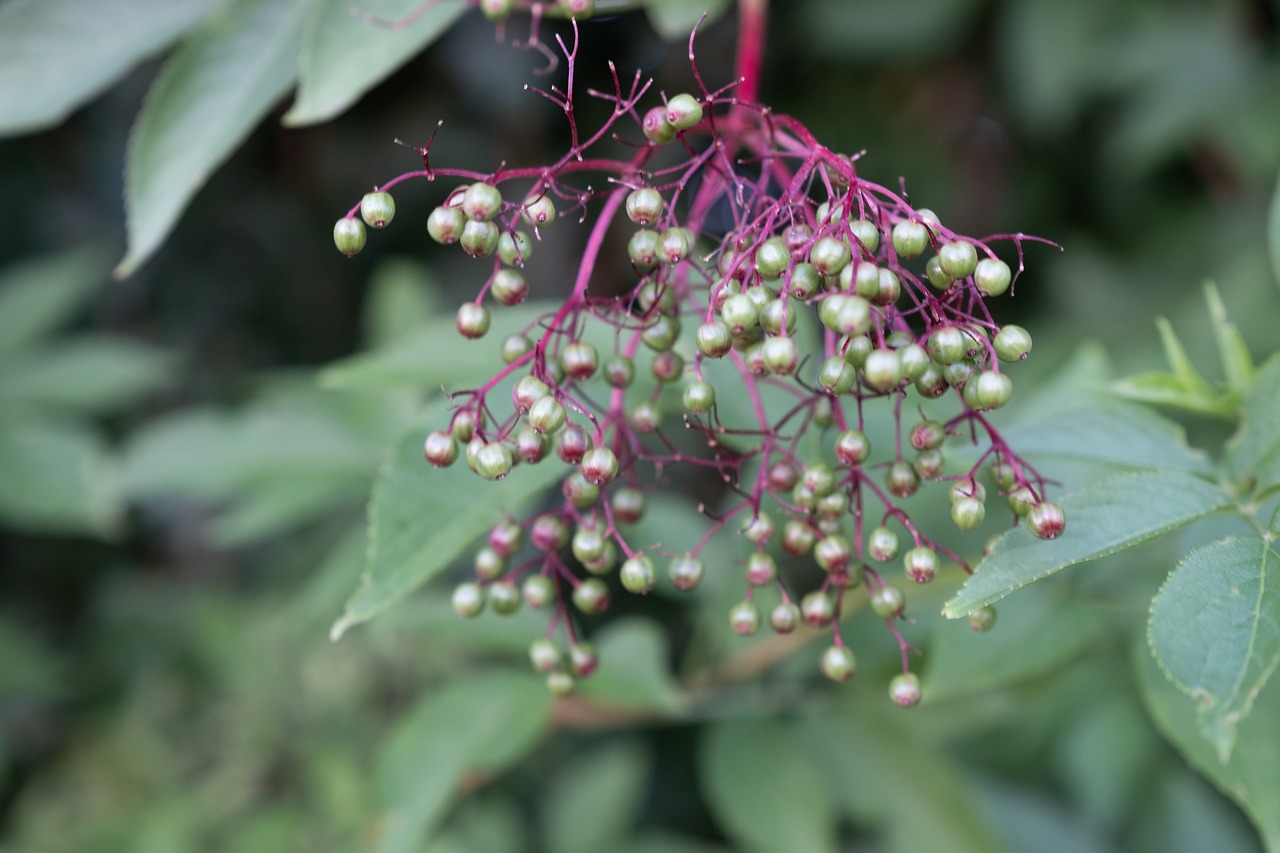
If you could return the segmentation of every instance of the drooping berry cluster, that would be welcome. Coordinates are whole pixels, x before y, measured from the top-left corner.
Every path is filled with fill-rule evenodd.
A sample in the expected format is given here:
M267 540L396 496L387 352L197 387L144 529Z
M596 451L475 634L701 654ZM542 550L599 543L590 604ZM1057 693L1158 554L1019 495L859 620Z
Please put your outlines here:
M490 263L476 297L457 312L457 330L467 338L482 338L491 326L490 302L513 307L529 295L530 259L543 230L570 213L591 225L572 290L557 307L500 344L503 367L481 388L454 391L452 420L425 437L424 456L435 467L464 461L479 477L500 482L516 464L565 465L561 504L528 519L502 521L474 557L475 578L456 587L453 602L461 616L513 612L523 605L552 608L547 635L531 645L531 661L558 693L596 669L595 651L578 637L573 610L592 615L608 608L614 584L631 594L649 593L664 577L680 591L698 587L706 571L701 555L710 539L732 523L745 540L744 597L728 614L733 631L790 633L802 624L832 632L818 666L828 678L843 682L856 671L854 652L841 639L840 618L866 602L897 640L904 670L889 686L893 701L911 706L921 695L897 621L906 618L906 596L888 573L896 560L906 582L929 583L947 559L969 572L969 563L918 528L901 502L926 486L947 489L955 526L968 531L984 522L988 482L1038 537L1055 538L1064 528L1062 509L1044 499L1044 480L1007 445L985 413L1008 403L1014 386L1003 366L1027 357L1032 341L1025 328L997 323L987 303L1009 290L1017 276L992 245L1009 246L1021 271L1025 234L964 237L900 194L858 177L855 159L825 148L795 119L701 86L698 94L677 94L642 110L650 86L637 75L627 88L612 68L613 93L590 92L613 103L612 114L593 135L581 138L574 114L575 53L562 42L569 84L540 93L566 113L574 143L554 164L482 174L429 167L405 173L369 195L334 227L337 247L352 255L366 243L365 224L382 228L395 214L389 189L410 178L462 178L426 221L430 237ZM719 475L726 500L700 540L679 553L658 552L631 535L650 494L684 470ZM607 235L628 220L627 254L635 279L621 297L592 292ZM816 588L800 591L779 567L778 556L812 560L824 573ZM943 447L958 440L980 447L974 464L948 473ZM893 438L874 448L866 426L873 405L891 413ZM630 158L596 154L620 140L634 144ZM986 607L970 616L976 630L989 629L995 611ZM608 179L604 190L580 186L583 175ZM563 625L567 647L553 639Z

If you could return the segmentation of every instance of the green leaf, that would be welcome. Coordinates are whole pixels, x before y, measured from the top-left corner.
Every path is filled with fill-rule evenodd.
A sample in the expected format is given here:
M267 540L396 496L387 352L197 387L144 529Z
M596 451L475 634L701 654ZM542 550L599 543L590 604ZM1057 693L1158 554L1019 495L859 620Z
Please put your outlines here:
M302 26L308 4L302 0L237 0L189 39L166 64L153 84L131 134L126 163L126 209L129 239L127 253L115 271L119 278L130 274L160 246L195 193L294 83Z
M210 539L217 547L228 548L242 546L293 530L309 520L324 517L341 507L358 508L367 497L369 474L363 472L301 471L289 478L271 478L258 482L249 482L237 494L235 503L215 518L210 525Z
M1006 441L1022 455L1033 460L1041 456L1054 456L1088 460L1138 468L1169 468L1201 473L1211 470L1207 457L1201 451L1188 447L1183 429L1172 421L1144 407L1120 402L1113 402L1098 406L1074 410L1067 416L1059 411L1038 422L1010 427L1002 432Z
M1172 326L1165 317L1157 317L1155 321L1165 356L1174 377L1185 391L1192 395L1209 396L1213 395L1213 388L1200 374L1186 353Z
M666 634L654 623L646 619L624 618L612 623L593 638L601 665L595 674L579 683L575 689L578 694L614 706L635 710L648 710L670 715L678 714L683 705L683 698L670 670L670 649Z
M305 32L300 59L301 76L297 101L284 117L285 125L298 126L317 123L335 117L359 100L362 95L432 43L468 9L461 3L441 3L428 6L419 0L363 0L355 13L351 0L316 0ZM425 14L410 21L408 17L425 8ZM385 24L400 21L406 25L397 29ZM371 16L382 20L380 24L371 20Z
M686 0L652 0L644 8L653 27L663 39L687 42L694 28L705 15L706 20L701 25L704 29L722 15L729 5L729 0L705 0L699 3Z
M398 257L381 261L372 273L361 327L366 340L371 346L383 346L413 336L432 320L442 309L442 300L438 294L439 286L425 265L414 258Z
M1241 403L1241 427L1226 446L1226 459L1236 481L1244 489L1260 496L1280 484L1280 354L1272 356L1259 370Z
M0 275L0 358L31 344L69 320L81 306L90 292L106 278L109 263L105 251L95 246L89 246L29 260L7 268Z
M1201 735L1195 706L1164 674L1144 643L1135 643L1134 658L1140 688L1148 710L1160 730L1177 748L1187 760L1241 807L1261 833L1268 851L1280 851L1280 728L1275 724L1280 718L1280 682L1273 681L1256 696L1253 713L1239 724L1237 735L1246 748L1234 750L1226 762L1221 762L1213 745Z
M591 853L617 849L630 833L630 829L646 805L648 780L651 770L648 752L637 742L624 740L606 745L565 764L547 788L541 809L546 849L564 853Z
M732 719L712 724L704 730L698 751L699 779L708 805L720 828L741 850L798 853L825 853L835 848L836 820L828 790L811 762L807 759L792 728L777 718Z
M1000 606L997 627L989 633L977 633L964 622L943 623L933 629L923 684L923 697L928 702L995 690L1055 669L1093 644L1099 635L1100 624L1093 609L1078 599L1061 596L1061 590L1038 584Z
M1108 388L1110 392L1123 399L1139 403L1172 408L1210 417L1232 419L1235 415L1238 402L1232 395L1224 393L1205 393L1187 390L1183 382L1170 374L1162 372L1146 372L1125 377L1112 383Z
M472 340L462 338L457 332L454 316L436 317L411 335L396 340L375 350L335 362L321 370L320 381L325 388L357 391L382 392L407 388L437 390L442 386L455 390L480 384L494 374L494 364L500 364L499 352L506 335L525 331L541 317L558 309L560 303L528 302L516 307L504 307L493 312L490 330L483 338Z
M499 772L517 760L540 740L550 716L551 698L542 681L528 675L503 672L484 672L457 678L437 690L429 691L386 741L375 772L380 798L386 808L378 848L381 853L407 853L421 849L458 791L463 773L470 769Z
M1273 272L1277 284L1280 284L1280 177L1278 177L1275 190L1272 197L1267 223L1267 246Z
M102 335L70 338L27 350L0 365L0 408L55 408L74 412L95 413L123 407L163 387L170 379L174 363L170 354L158 348L125 338Z
M56 124L76 108L106 89L135 65L168 46L226 0L12 0L0 9L0 134L26 133Z
M82 425L40 419L32 420L6 419L0 422L0 469L3 473L4 487L0 489L0 524L32 532L111 534L120 526L121 514L115 478L101 439Z
M1242 536L1217 541L1188 554L1170 576L1152 603L1148 634L1153 653L1176 685L1197 702L1197 718L1203 735L1213 743L1221 761L1227 761L1234 747L1237 724L1249 714L1255 698L1280 663L1280 556L1261 536Z
M943 55L956 44L955 33L963 31L979 7L975 0L917 0L910 14L903 14L902 6L894 0L862 0L852 15L847 0L813 0L796 8L798 25L808 34L806 47L811 53L844 58L855 55L863 61L908 56Z
M975 806L970 784L960 773L944 749L930 739L924 727L903 716L898 708L869 712L863 704L852 715L821 712L804 717L803 732L809 762L825 774L827 790L834 792L837 807L856 822L884 830L896 852L945 851L949 853L992 853L1003 849ZM883 702L879 695L866 698L873 702Z
M487 482L469 470L464 460L444 469L433 469L422 460L422 443L427 427L410 430L395 444L378 477L369 506L369 553L361 584L349 600L344 613L331 630L331 639L338 640L344 632L385 610L449 566L471 543L507 514L513 513L570 472L554 458L537 465L517 465L502 482ZM428 420L429 424L444 419L443 403L433 408L437 417Z
M1104 479L1059 501L1067 518L1067 528L1059 538L1047 541L1038 540L1022 525L1002 536L957 594L944 606L943 614L949 618L963 617L976 608L996 601L1023 586L1072 565L1112 554L1146 541L1203 516L1231 505L1232 501L1215 485L1185 472L1156 470L1121 474Z
M1238 396L1246 392L1256 371L1247 346L1237 326L1229 321L1225 305L1216 286L1210 281L1204 285L1204 295L1209 312L1220 359L1228 387L1234 396Z

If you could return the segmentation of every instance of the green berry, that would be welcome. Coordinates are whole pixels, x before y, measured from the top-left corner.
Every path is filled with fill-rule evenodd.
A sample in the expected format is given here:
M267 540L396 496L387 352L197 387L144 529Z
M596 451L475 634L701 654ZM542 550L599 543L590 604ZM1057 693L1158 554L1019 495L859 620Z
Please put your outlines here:
M1008 375L994 371L983 371L964 385L966 392L972 387L972 402L967 393L965 399L976 410L983 411L1000 408L1008 402L1012 394L1012 382Z
M736 603L731 609L729 616L730 625L735 632L744 636L751 634L758 630L760 622L760 614L756 605L748 600Z
M770 612L770 625L775 632L781 634L788 634L794 631L801 621L801 615L799 610L794 604L787 602L776 605Z
M634 269L641 274L649 272L658 266L661 261L661 237L658 232L647 229L641 229L634 233L628 242L628 256Z
M918 257L923 253L928 244L928 230L922 222L905 220L895 225L892 232L892 242L895 252L900 256L907 259Z
M704 563L698 558L687 554L673 558L668 567L668 578L676 588L682 591L690 591L699 586L704 576Z
M703 108L696 98L689 94L679 93L668 100L665 115L667 122L674 128L679 131L689 130L698 124L703 116Z
M633 406L629 413L628 418L632 425L638 432L647 433L657 430L661 425L663 414L661 407L657 402L650 400L642 400Z
M592 614L601 613L609 607L609 594L608 589L602 581L596 578L587 578L579 583L572 593L572 599L575 606L583 613Z
M367 233L363 222L349 217L344 217L336 222L333 231L334 244L340 252L350 257L360 252L365 246L367 239Z
M445 245L449 245L458 241L464 229L467 220L465 215L459 207L438 206L429 215L427 223L428 234L435 242Z
M529 647L529 658L535 671L545 673L553 670L562 663L563 653L559 646L552 640L544 637L534 640Z
M1066 521L1064 512L1058 504L1042 501L1029 508L1026 517L1028 529L1037 537L1041 539L1054 539L1061 535L1065 528Z
M521 216L524 222L530 226L537 227L551 224L556 218L556 209L553 201L549 195L543 193L526 198L521 209Z
M869 353L863 365L863 378L866 385L877 392L885 393L897 387L902 379L901 365L896 351L884 348L879 348Z
M899 618L904 611L906 602L904 593L898 587L886 584L882 586L872 594L870 601L871 608L876 615L884 619Z
M821 539L814 546L814 560L825 572L836 572L845 570L849 565L852 558L852 553L849 543L843 536L835 535Z
M802 599L800 607L802 619L809 627L820 628L829 626L835 618L835 606L830 596L823 591L815 591L808 594Z
M899 550L899 538L893 531L882 526L873 529L867 534L866 545L866 554L878 562L886 562L894 558Z
M733 341L732 333L729 327L723 320L714 319L699 326L696 333L696 344L700 353L709 358L721 358L731 350Z
M527 234L521 231L501 232L498 243L497 251L499 258L504 265L523 267L530 257L532 252L532 243Z
M783 550L792 555L799 556L806 554L811 550L816 541L817 536L813 529L805 522L798 519L789 519L784 526L781 541Z
M508 336L503 342L500 352L501 357L506 364L513 364L534 350L534 343L527 336L517 333Z
M660 216L663 209L664 201L662 196L657 190L649 188L635 189L628 195L625 202L626 213L631 221L642 226L647 226L655 222Z
M864 253L867 257L874 257L880 243L880 232L874 223L866 220L856 220L848 223L853 235L863 247Z
M721 317L728 326L733 334L740 335L757 326L759 319L759 310L755 303L746 294L732 294L722 304L720 308Z
M920 584L927 583L935 577L939 566L939 562L936 552L926 547L917 547L909 550L904 554L903 563L906 576L913 581Z
M789 287L789 295L795 299L805 301L809 299L821 289L821 277L810 263L803 262L793 264L791 269Z
M852 467L860 464L868 458L871 450L870 441L862 431L855 429L850 429L841 433L836 439L834 451L837 459L843 464Z
M985 504L981 501L974 498L961 498L952 502L951 509L951 517L958 528L962 530L970 530L979 526L985 518Z
M941 265L940 258L936 255L929 258L926 263L925 270L926 278L931 286L940 291L946 291L951 285L954 279L944 271Z
M515 270L503 268L495 274L490 286L490 290L496 300L501 304L507 306L512 306L522 303L527 296L529 289L527 281L521 273Z
M911 707L919 703L921 696L921 691L918 677L912 673L902 673L892 679L889 686L889 694L891 699L901 707Z
M574 680L571 674L562 670L556 669L547 674L546 684L549 692L555 696L565 696L573 692ZM509 4L512 0L502 0Z
M458 615L464 618L472 618L478 615L484 608L486 601L486 595L484 589L476 583L467 582L458 585L453 592L451 602L453 608Z
M827 276L836 276L850 263L851 253L847 244L836 238L827 236L816 241L810 251L809 262L820 275Z
M695 239L691 231L683 227L672 227L662 231L660 250L662 261L668 264L675 264L685 259L693 250L695 243Z
M642 121L642 130L646 138L651 142L658 144L665 144L671 142L675 137L677 129L667 118L667 110L663 107L654 107L647 111Z
M761 586L769 584L777 579L777 567L775 559L764 552L752 552L748 557L744 572L747 582L754 586Z
M508 561L506 556L490 546L485 546L478 550L473 561L473 567L477 576L484 580L494 580L504 575L508 568Z
M689 383L684 390L682 399L685 408L691 412L698 413L706 412L715 404L715 388L708 381L696 380Z
M513 456L511 450L502 442L491 442L485 444L476 451L476 471L483 478L489 480L499 480L505 478L513 466Z
M845 682L856 672L856 662L854 654L848 647L841 645L832 645L825 649L820 659L820 669L823 675L834 682Z
M613 451L606 447L593 447L584 454L581 463L581 468L583 475L588 482L597 485L603 485L613 480L617 475L619 467L617 459Z
M792 338L783 336L770 336L765 339L762 345L762 352L764 363L772 374L781 376L793 374L798 365L799 357L798 347Z
M475 258L491 256L497 248L500 236L497 226L492 222L472 219L466 222L459 239L459 244L468 255Z
M651 560L644 556L637 556L624 561L619 571L619 578L624 588L628 591L635 594L646 594L652 590L656 584L656 570Z
M836 355L828 358L824 362L819 374L818 383L828 393L839 395L848 392L852 387L856 379L856 371L847 363L843 357Z
M972 275L976 286L983 295L988 297L997 296L1008 290L1011 282L1011 271L1008 265L1000 260L992 258L985 258L977 262Z
M374 228L383 228L391 222L395 214L395 203L393 197L387 192L372 192L366 194L362 199L360 206L361 216L365 223Z
M603 371L606 383L615 388L627 388L634 379L635 370L634 361L629 357L621 354L610 357L605 363Z
M941 271L953 280L965 277L974 273L978 262L976 248L971 242L960 240L952 240L940 245L937 255Z
M968 617L971 628L975 631L984 633L990 630L994 626L997 615L996 609L992 605L987 605L970 612Z
M442 430L437 430L429 433L424 442L424 456L427 462L436 467L448 467L456 461L459 453L458 443L450 432Z
M588 379L595 374L598 368L598 351L593 344L583 341L575 341L565 345L560 354L560 363L568 376L578 380Z
M550 578L540 575L530 575L524 581L522 587L522 595L526 604L532 608L543 608L549 606L555 599L555 584Z
M502 202L502 193L497 187L479 182L469 185L462 196L461 207L464 214L471 220L488 222L494 219L501 210Z
M897 460L891 464L886 473L885 483L887 487L892 494L899 497L909 497L918 490L921 479L911 464L903 460Z
M508 616L518 612L523 602L521 593L512 582L500 581L489 585L488 594L490 605L497 615Z
M625 487L617 490L613 495L610 501L610 506L615 521L624 524L633 524L637 522L643 517L646 506L646 499L644 493L635 488Z
M773 280L779 278L786 270L792 261L791 254L784 241L781 237L773 237L766 240L757 247L755 257L756 270L763 279Z
M1003 361L1016 361L1025 359L1032 347L1031 336L1024 327L1011 324L1003 327L995 336L993 340L993 345L998 358Z

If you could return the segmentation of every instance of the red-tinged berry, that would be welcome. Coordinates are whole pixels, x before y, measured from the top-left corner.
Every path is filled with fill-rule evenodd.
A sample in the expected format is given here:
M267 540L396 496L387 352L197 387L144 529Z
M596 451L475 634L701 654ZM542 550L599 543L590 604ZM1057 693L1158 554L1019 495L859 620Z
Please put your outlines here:
M512 402L517 412L521 414L527 414L536 401L550 395L550 388L544 381L533 375L527 375L518 380L512 390Z
M642 121L642 130L646 138L651 142L658 144L665 144L670 142L676 137L677 129L668 121L665 107L654 107L647 112Z
M497 248L500 237L499 230L494 223L486 221L468 220L465 224L459 239L459 244L467 254L475 258L491 256Z
M1030 507L1026 515L1027 528L1038 538L1043 539L1055 539L1063 533L1066 521L1064 512L1058 504L1042 501Z
M703 563L700 559L689 554L672 558L668 568L668 578L675 587L682 591L689 591L695 589L701 584L705 571Z
M927 419L914 425L909 434L909 444L917 451L931 450L941 447L947 436L945 428L942 424L936 421Z
M563 659L563 651L554 641L548 638L538 638L529 645L529 655L530 661L535 671L545 673L550 672L560 665Z
M543 193L526 198L521 208L521 218L526 224L536 228L548 225L555 221L556 213L555 204L549 195Z
M549 693L555 696L566 696L573 692L574 684L574 680L572 675L565 671L557 669L547 674L546 684ZM504 2L510 2L510 0L504 0Z
M898 553L900 545L898 536L891 530L882 526L869 531L866 538L866 553L871 559L881 562L886 562L894 558Z
M513 466L514 462L511 450L502 442L489 442L479 448L476 454L476 472L486 480L499 480L505 478Z
M764 545L772 539L776 531L773 519L767 512L759 511L754 515L743 519L741 527L741 532L748 540L757 545Z
M691 94L681 93L669 98L666 108L666 119L669 124L678 131L688 130L696 126L701 120L703 116L703 107Z
M609 357L604 364L603 373L605 380L609 385L615 388L626 388L634 381L635 373L634 359L620 354Z
M522 595L527 606L537 609L545 608L555 601L556 594L554 582L550 578L540 575L529 575L522 584Z
M799 625L801 621L801 613L794 603L785 602L777 605L771 610L769 619L771 628L778 634L788 634L794 631Z
M459 453L458 443L450 432L442 430L430 432L424 442L424 456L427 462L436 467L448 467L456 461Z
M459 207L438 206L428 216L427 226L428 234L434 241L443 245L451 245L460 239L467 220L465 215Z
M813 552L815 561L825 572L839 572L847 569L852 559L852 552L848 541L842 536L834 535L825 537L816 543Z
M489 548L501 555L508 558L519 552L524 545L524 530L519 524L509 519L498 522L490 531L487 540Z
M572 593L572 599L575 606L582 612L588 614L597 614L606 610L609 605L609 594L607 586L600 580L596 578L587 578L579 583Z
M751 601L743 601L735 604L730 610L729 619L731 628L740 635L744 636L752 634L758 630L760 622L760 615L758 607Z
M617 475L619 467L618 461L613 451L606 447L593 447L584 454L580 463L583 475L588 482L597 485L603 485L613 480Z
M461 209L468 218L474 221L488 222L494 219L502 209L502 193L497 187L483 183L474 183L466 188L461 201Z
M971 628L976 632L984 633L992 629L996 621L997 615L996 610L992 605L987 605L970 612L968 616L968 620Z
M843 464L851 467L859 465L869 457L871 450L870 441L862 431L855 429L850 429L840 433L836 440L834 451L837 459Z
M600 488L586 481L580 470L575 470L562 482L562 494L571 505L580 510L588 509L596 504L600 495Z
M841 645L833 645L826 648L823 652L820 659L820 669L823 675L829 679L839 683L844 682L853 676L856 670L856 660L854 654L848 647Z
M898 497L909 497L917 491L921 482L920 477L911 464L902 460L897 460L891 464L887 470L885 480L886 486L892 494Z
M595 374L598 368L599 358L597 348L590 343L583 341L576 341L565 345L560 354L560 363L568 377L578 380L586 380Z
M762 345L762 354L765 365L772 374L782 376L791 375L799 364L799 354L797 345L791 337L771 336L765 339Z
M554 515L544 514L536 518L531 526L529 536L531 543L535 549L543 553L553 553L558 551L566 545L569 539L569 532L563 521Z
M628 591L635 594L648 594L656 585L656 570L650 558L643 556L637 556L624 561L619 571L619 578L624 588Z
M716 319L707 322L700 325L696 332L696 344L700 353L709 358L720 358L727 354L732 348L733 340L732 333L729 327L724 321Z
M912 461L912 468L922 480L930 480L939 478L942 472L945 459L940 449L922 450Z
M571 551L576 559L584 565L597 564L605 554L607 541L602 531L593 527L579 527L574 533L571 540Z
M882 619L892 619L900 617L904 613L906 601L905 595L900 588L887 584L882 586L873 593L870 599L870 605L873 612Z
M553 434L565 424L567 417L567 413L563 404L548 394L537 399L528 410L528 420L531 427L537 432L544 435Z
M493 548L486 546L478 550L473 561L473 567L477 577L483 580L494 580L504 575L508 567L507 557Z
M628 243L628 256L633 268L638 272L643 274L651 271L661 263L661 236L655 231L647 229L640 229L633 234Z
M939 565L937 554L933 550L926 547L917 547L911 549L904 554L903 562L905 575L911 580L919 584L927 583L933 580L937 573Z
M594 645L588 642L581 642L570 646L568 654L569 670L575 678L587 678L596 672L599 664L598 656Z
M648 433L655 431L660 428L663 417L663 412L659 404L651 400L642 400L633 406L628 414L628 419L632 426L637 432Z
M486 605L486 592L479 584L468 582L458 585L453 592L451 600L452 607L458 615L464 618L472 618L480 614Z
M364 223L351 217L345 217L336 222L333 231L334 244L340 252L350 257L360 252L365 246L367 239L367 233Z
M820 628L829 626L835 618L835 604L829 595L821 591L815 591L804 596L800 606L802 619L809 627Z
M892 679L889 686L889 696L898 705L902 707L912 707L919 703L921 696L921 691L918 677L912 673L902 673Z
M615 522L625 524L635 524L643 517L647 502L644 493L635 488L623 487L614 492L610 501L610 506Z
M591 439L583 428L576 424L568 423L556 434L555 443L556 454L560 460L567 464L575 465L581 462L592 445Z
M761 552L752 552L748 557L744 571L747 582L754 586L763 586L774 582L777 578L777 566L775 560L769 554Z

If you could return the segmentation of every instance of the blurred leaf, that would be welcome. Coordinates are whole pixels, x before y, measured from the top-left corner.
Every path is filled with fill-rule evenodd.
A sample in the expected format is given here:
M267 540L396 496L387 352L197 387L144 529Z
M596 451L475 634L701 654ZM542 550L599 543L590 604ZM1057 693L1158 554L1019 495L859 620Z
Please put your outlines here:
M410 430L394 445L376 481L369 506L369 553L361 582L330 634L337 641L346 631L385 610L445 569L473 542L507 514L517 512L524 504L567 475L568 469L554 458L537 465L518 465L499 483L485 481L470 470L463 459L448 468L434 469L422 459L422 442L427 428ZM442 403L432 410L443 418Z
M1192 769L1179 762L1177 766L1165 769L1154 778L1154 790L1147 795L1154 802L1137 815L1139 823L1136 831L1130 835L1130 849L1158 851L1162 853L1200 853L1211 850L1215 853L1256 853L1259 849L1259 840L1255 831L1241 812Z
M863 707L852 715L821 712L804 717L803 724L807 757L826 774L828 790L836 793L837 806L854 821L885 832L893 850L903 853L932 850L954 853L994 853L1003 849L976 808L968 783L943 749L929 739L924 731L901 717L901 710L868 711Z
M1035 585L1000 606L997 624L989 633L978 633L962 622L943 623L933 629L923 684L924 701L933 702L958 696L994 690L1053 670L1082 652L1098 639L1100 624L1092 608L1078 599L1064 597L1059 590L1043 585Z
M271 479L247 484L231 507L211 523L211 540L219 548L233 548L287 532L310 520L324 516L340 507L357 507L367 498L368 482L371 472L301 472L288 478Z
M498 853L519 853L528 849L529 843L528 820L517 808L514 798L486 797L482 794L469 796L458 810L459 814L451 820L447 832L431 840L430 853L474 853L478 851L494 851Z
M697 838L686 837L659 831L657 832L644 832L629 840L627 844L613 849L626 853L730 853L729 849Z
M541 811L546 849L564 853L591 853L616 849L628 837L631 827L644 809L651 767L648 753L637 741L621 740L607 744L563 765L545 791Z
M57 660L30 629L19 621L0 616L0 706L17 701L24 702L48 701L65 693L67 687Z
M1148 710L1163 734L1173 743L1186 759L1243 809L1261 833L1268 851L1280 850L1280 730L1275 723L1280 717L1280 681L1272 681L1255 699L1254 712L1239 724L1238 738L1247 748L1234 750L1226 762L1221 762L1214 747L1200 732L1194 704L1165 676L1144 643L1135 643L1134 658L1140 688Z
M1226 446L1226 460L1238 484L1260 497L1280 484L1280 354L1272 356L1259 370L1241 404L1241 427Z
M1267 224L1267 246L1273 272L1277 284L1280 285L1280 178L1277 178L1276 186L1272 197Z
M127 254L115 271L119 278L130 274L160 246L195 193L291 87L297 75L296 63L304 15L310 6L303 0L235 0L185 43L166 64L153 85L131 132L126 164L126 208L129 240Z
M652 621L639 618L623 618L612 623L592 637L601 665L594 675L579 682L575 689L578 694L616 706L637 710L653 710L668 714L678 713L684 701L670 670L668 640L666 634Z
M438 294L439 286L426 266L416 259L405 257L386 259L379 263L372 273L362 324L365 339L372 347L381 347L414 335L440 312L443 306L442 300Z
M363 0L356 11L349 0L316 0L306 27L299 64L301 76L297 100L284 118L285 125L297 126L317 123L335 117L359 100L362 95L432 43L468 9L464 4L424 4L418 0ZM405 23L400 29L387 26L390 22ZM411 17L424 10L420 17Z
M13 0L0 8L0 134L26 133L56 124L77 107L104 91L135 65L162 50L226 0Z
M1105 556L1141 543L1201 517L1230 506L1232 501L1215 485L1193 475L1177 471L1159 470L1120 474L1100 481L1081 491L1065 496L1060 502L1068 521L1065 533L1053 540L1038 540L1022 524L1000 538L961 589L944 607L943 614L949 618L958 618L983 605L993 603L1017 589L1072 565Z
M0 475L5 486L0 491L0 522L9 527L36 532L111 534L117 529L122 516L115 479L102 441L86 427L77 424L44 420L0 420Z
M462 774L468 770L499 772L519 758L540 739L550 716L551 696L541 681L529 675L492 671L461 676L428 693L398 725L384 744L376 773L380 798L386 808L378 848L382 853L406 853L419 850L440 820L448 804L458 792Z
M509 334L524 332L541 317L556 310L560 303L527 302L515 307L504 307L493 312L490 330L483 338L472 340L462 338L457 332L455 318L451 315L433 318L414 333L367 353L362 353L326 366L320 373L320 383L327 388L374 392L382 392L404 388L434 391L444 386L452 390L479 385L494 374L502 342Z
M1213 388L1200 374L1187 355L1172 326L1166 318L1158 316L1155 320L1165 357L1174 378L1187 393L1206 397L1213 395Z
M1153 653L1175 684L1195 701L1201 733L1213 743L1221 761L1227 762L1234 747L1237 725L1250 713L1254 699L1280 664L1280 557L1261 536L1245 536L1216 541L1187 555L1169 577L1152 604L1148 633Z
M1121 853L1108 840L1050 798L1046 793L1040 793L1031 788L1017 787L986 781L971 787L981 807L978 812L987 814L995 834L1003 843L1002 848L1014 851L1034 850L1039 853Z
M1048 455L1111 463L1128 467L1176 469L1206 474L1210 469L1209 461L1203 452L1188 446L1184 431L1174 422L1144 407L1121 402L1109 402L1102 405L1073 409L1068 417L1060 410L1033 423L1012 426L1002 431L1005 440L1022 455L1032 460Z
M972 0L916 0L907 14L896 0L859 0L853 7L845 0L815 0L798 7L798 22L807 36L807 50L843 59L853 55L863 62L888 58L943 54L962 41L956 34L965 30L979 6Z
M1121 831L1130 821L1153 779L1160 740L1134 694L1117 690L1110 693L1100 691L1096 700L1064 722L1054 746L1058 774L1068 787L1079 810L1092 825L1112 831Z
M1128 376L1113 383L1108 389L1121 398L1130 401L1171 408L1211 417L1230 419L1234 417L1238 404L1233 395L1226 393L1204 393L1188 390L1185 384L1172 375L1164 372L1147 372Z
M701 26L705 29L725 12L729 5L729 0L703 0L703 2L689 2L689 0L651 0L644 8L652 25L661 37L668 40L687 42L694 28L705 15L706 20Z
M1237 397L1247 391L1256 370L1247 346L1237 326L1228 319L1227 311L1217 287L1210 281L1204 285L1204 295L1227 385L1233 396Z
M160 349L128 338L103 335L84 335L29 349L0 364L0 408L52 408L89 414L121 408L159 389L169 382L174 366L172 355Z
M90 292L106 278L109 262L105 251L95 246L88 246L30 260L8 267L0 273L0 358L30 344L62 325L80 308Z
M699 779L706 801L720 828L741 850L798 853L822 853L835 849L836 821L828 789L804 754L793 728L775 717L718 721L704 728L698 750Z

